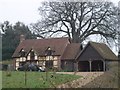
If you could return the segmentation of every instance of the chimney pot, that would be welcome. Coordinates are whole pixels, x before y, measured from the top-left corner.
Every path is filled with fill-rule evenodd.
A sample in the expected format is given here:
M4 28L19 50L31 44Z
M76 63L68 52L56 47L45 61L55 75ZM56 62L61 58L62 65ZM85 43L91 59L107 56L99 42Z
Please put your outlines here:
M24 34L20 35L20 43L24 41L25 40L25 36L23 35Z

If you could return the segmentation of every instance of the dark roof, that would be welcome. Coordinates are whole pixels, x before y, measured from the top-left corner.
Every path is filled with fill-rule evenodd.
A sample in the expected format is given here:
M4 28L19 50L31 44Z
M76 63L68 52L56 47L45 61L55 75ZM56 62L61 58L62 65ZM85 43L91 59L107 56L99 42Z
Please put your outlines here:
M54 55L62 55L67 45L68 43L69 45L69 42L68 38L53 38L49 39L30 39L22 41L18 46L15 51L12 57L20 57L20 54L19 53L22 48L26 53L27 56L28 52L32 49L38 54L36 55L45 55L45 50L49 47L56 52L54 52Z
M61 58L63 60L71 60L75 59L77 55L80 51L80 44L78 43L70 43L72 44L68 44L68 46L67 46L63 55Z
M118 58L117 57L107 45L103 43L102 43L88 42L97 50L97 51L104 59L111 60L117 60Z
M118 60L118 58L117 57L107 45L103 43L99 43L93 42L90 41L82 51L77 57L78 58L83 52L84 54L84 50L87 49L88 46L91 45L103 58L107 60Z

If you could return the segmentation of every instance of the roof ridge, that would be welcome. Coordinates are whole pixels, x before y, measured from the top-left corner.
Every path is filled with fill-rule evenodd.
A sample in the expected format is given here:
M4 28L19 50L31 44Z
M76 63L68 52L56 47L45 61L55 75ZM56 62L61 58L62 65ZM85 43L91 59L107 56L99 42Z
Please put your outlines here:
M79 44L81 43L77 43L72 42L72 43L69 44Z
M101 44L102 44L106 45L107 44L99 42L89 41L89 43Z
M69 37L58 37L56 38L46 38L42 39L44 38L36 39L24 39L27 40L43 40L56 39L69 39Z

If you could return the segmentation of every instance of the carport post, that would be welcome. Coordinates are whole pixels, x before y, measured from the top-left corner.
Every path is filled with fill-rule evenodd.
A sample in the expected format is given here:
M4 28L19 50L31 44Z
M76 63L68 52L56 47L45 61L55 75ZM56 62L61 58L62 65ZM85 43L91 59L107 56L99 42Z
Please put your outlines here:
M89 63L90 73L92 69L91 67L91 63L92 61L90 59Z
M105 67L106 69L105 65L105 61L103 61L103 68L105 72Z
M78 68L78 62L75 62L74 65L74 71L79 71Z

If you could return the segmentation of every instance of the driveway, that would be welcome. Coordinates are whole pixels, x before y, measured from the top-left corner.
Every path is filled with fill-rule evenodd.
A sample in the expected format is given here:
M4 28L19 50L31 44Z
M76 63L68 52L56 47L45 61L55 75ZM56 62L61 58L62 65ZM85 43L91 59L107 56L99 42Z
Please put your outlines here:
M58 86L57 88L79 88L84 86L90 82L92 82L95 78L104 74L104 72L76 72L78 73L70 72L58 72L56 73L65 74L73 74L82 76L82 77L78 79L71 82L66 83Z

